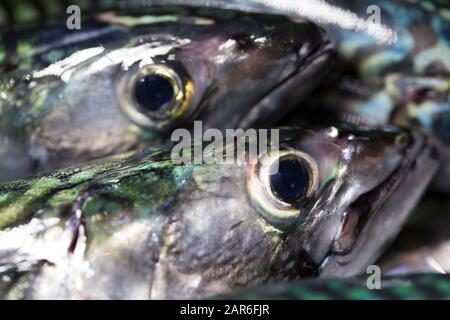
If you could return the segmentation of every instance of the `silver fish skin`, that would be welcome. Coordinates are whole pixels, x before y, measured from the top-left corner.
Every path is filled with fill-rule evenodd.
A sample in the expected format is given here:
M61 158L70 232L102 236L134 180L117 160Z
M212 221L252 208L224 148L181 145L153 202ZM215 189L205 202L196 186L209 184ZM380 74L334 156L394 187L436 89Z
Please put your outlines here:
M191 128L193 120L202 120L205 128L229 129L268 126L284 115L315 86L327 72L333 49L319 27L305 20L294 23L283 16L258 14L212 8L194 8L186 6L146 6L99 13L82 21L82 30L68 30L65 21L50 22L37 30L27 28L3 34L2 39L8 48L1 68L0 85L0 181L11 180L34 173L75 164L169 140L172 130L181 127ZM158 76L160 86L170 82L169 94L138 98L138 85L149 76Z
M429 192L415 209L407 223L397 238L380 259L379 264L382 272L388 275L395 275L411 273L450 273L450 201L447 195L434 192Z
M121 156L106 162L45 175L0 186L0 288L0 296L5 299L164 299L203 298L261 284L296 278L321 277L340 277L358 274L375 260L400 229L437 167L436 151L426 137L390 127L375 130L365 127L284 128L280 130L280 153L260 154L254 162L249 159L231 164L174 164L170 159L170 148L155 148ZM300 163L292 173L308 185L296 198L286 198L283 184L266 169L274 163Z

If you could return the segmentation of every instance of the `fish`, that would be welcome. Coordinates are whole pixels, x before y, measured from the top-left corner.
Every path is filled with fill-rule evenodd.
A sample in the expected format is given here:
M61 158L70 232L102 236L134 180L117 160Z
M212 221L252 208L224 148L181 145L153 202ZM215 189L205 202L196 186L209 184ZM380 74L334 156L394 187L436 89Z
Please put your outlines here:
M0 181L13 180L37 173L59 168L169 141L175 128L190 128L194 120L203 121L204 127L220 129L269 126L284 115L312 90L329 68L333 49L321 28L306 20L294 22L280 15L260 14L213 8L160 5L99 12L82 19L82 29L68 29L65 20L52 20L36 29L32 27L17 28L4 33L1 37L3 43L0 84Z
M427 136L390 126L378 129L343 125L341 126L281 128L266 139L271 143L254 154L249 146L239 158L235 144L224 143L222 152L237 156L230 162L221 162L220 148L215 150L204 148L204 155L217 157L214 162L192 162L192 150L187 150L181 162L173 162L173 145L155 147L115 156L108 161L62 170L32 178L0 184L0 299L193 299L209 297L263 284L295 279L345 277L357 275L376 259L401 228L437 169L439 161L436 149ZM250 134L243 137L243 142L252 145L259 140Z
M343 68L351 67L353 74L362 79L369 79L384 76L394 72L422 75L448 75L450 69L445 57L448 53L449 38L448 29L450 22L447 3L439 0L431 0L418 3L413 0L396 0L388 1L376 0L371 2L364 0L328 0L329 3L350 11L363 18L372 19L373 23L381 22L396 32L396 41L391 44L377 44L376 39L369 37L363 33L336 27L332 25L324 27L338 47L339 58Z
M271 300L275 299L280 300L450 300L450 275L446 274L411 274L409 275L386 276L381 278L379 288L368 289L367 280L368 276L363 276L346 279L325 279L303 280L286 283L280 283L269 286L263 286L249 290L244 290L240 292L232 294L214 297L215 301L223 299L230 300Z
M450 273L450 222L449 218L450 208L450 203L448 197L444 194L433 192L428 192L425 197L411 215L411 217L395 241L390 245L377 264L380 266L382 272L387 275L392 275L420 273Z
M301 105L308 105L311 109L318 108L319 113L337 113L338 119L349 123L378 125L388 123L421 131L434 136L438 143L440 152L444 160L442 166L433 183L433 188L448 194L450 190L450 169L448 165L450 156L450 14L448 3L444 1L374 1L330 0L328 3L350 11L374 23L379 20L396 33L396 41L388 44L381 44L374 38L362 32L348 30L331 25L322 25L336 47L336 67L327 78L330 79L311 95L312 99Z

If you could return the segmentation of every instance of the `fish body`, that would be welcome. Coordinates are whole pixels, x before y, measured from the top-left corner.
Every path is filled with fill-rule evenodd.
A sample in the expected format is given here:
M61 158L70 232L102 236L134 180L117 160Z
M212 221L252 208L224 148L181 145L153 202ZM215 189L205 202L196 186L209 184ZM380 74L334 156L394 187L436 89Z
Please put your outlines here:
M450 54L450 7L443 1L425 1L418 3L411 1L376 1L371 3L380 9L381 22L396 31L397 41L391 45L377 45L371 40L356 33L338 31L336 37L340 40L336 41L341 62L352 64L349 76L356 75L356 81L362 81L360 91L356 83L353 91L349 84L349 90L362 94L359 100L346 110L352 110L379 123L391 122L400 125L420 129L433 134L445 145L450 144L450 66L448 58ZM348 9L364 14L364 1L342 1Z
M0 180L5 181L49 169L62 167L158 143L169 140L171 131L179 127L190 127L194 119L203 121L205 127L224 129L256 127L271 124L291 109L297 101L307 94L325 73L332 50L321 29L306 20L295 23L282 16L246 13L212 8L195 8L184 6L147 6L104 12L86 17L80 30L68 30L65 20L46 24L38 28L20 28L2 35L5 50L0 81Z
M278 153L261 153L251 161L251 157L232 163L174 164L170 157L170 148L154 148L121 156L109 161L0 185L0 265L3 272L0 297L15 299L63 298L68 299L132 299L203 298L269 282L306 277L340 277L358 274L381 253L385 246L400 229L437 167L434 149L423 136L392 128L376 129L344 127L281 129L279 133L280 148ZM276 175L270 173L275 163L281 168ZM282 182L285 178L293 181L295 188ZM298 170L284 171L293 166ZM302 191L293 197L293 191Z
M338 1L328 2L357 13L360 17L373 19L378 12L382 24L396 32L397 40L391 44L383 44L361 32L356 32L330 26L324 26L334 41L337 49L337 64L330 82L318 89L320 95L316 94L308 102L312 108L289 122L294 124L307 119L311 122L323 121L325 112L329 117L325 123L344 121L350 123L375 125L390 123L424 132L436 138L443 161L440 169L433 182L433 187L447 195L450 191L449 179L450 175L449 157L450 153L450 67L448 63L450 56L450 14L448 3L444 1ZM399 237L383 256L379 263L383 272L390 275L410 273L445 273L449 271L448 220L448 205L441 199L431 198L422 203ZM319 116L314 116L315 109ZM415 220L420 215L420 222Z
M367 265L375 260L400 229L436 168L437 155L423 136L390 130L339 130L337 138L333 127L326 132L293 135L295 140L282 138L290 150L307 150L315 161L319 161L320 186L307 202L294 205L295 216L290 209L287 217L270 207L271 203L260 199L265 193L255 192L254 172L251 165L231 166L174 166L168 161L167 151L154 149L127 156L119 156L119 160L56 172L36 178L3 185L0 199L1 237L6 245L1 250L0 262L3 277L0 286L0 297L5 298L170 298L205 297L267 282L308 276L346 277L361 273ZM80 112L80 121L75 124L58 119L51 124L68 131L46 131L53 147L36 145L36 134L28 135L35 124L26 124L27 135L19 144L8 125L2 128L4 146L11 146L7 155L25 152L16 146L33 147L30 161L37 161L40 168L57 167L68 162L60 158L60 146L78 149L80 145L74 141L85 141L82 124L90 117ZM248 126L277 118L270 112L264 119L259 112L286 101L294 101L304 94L292 96L274 89L276 98L266 99L266 92L244 108L245 112L231 121L231 126ZM405 77L401 74L406 68L399 70L401 94L405 86L434 86L445 93L438 95L445 108L446 76L438 73L423 81L424 75ZM303 71L301 79L324 70L330 48L316 43L322 50L308 50L303 70L298 64L294 69ZM100 15L100 24L105 23L113 30L141 27L141 20L119 14ZM58 74L58 81L80 77L73 87L83 84L87 93L90 86L85 80L93 76L83 68L95 62L89 60L65 74ZM76 150L81 155L75 162L103 156L130 147L123 131L118 130L120 136L118 144L107 145L114 151L89 152ZM132 115L133 133L144 131L147 142L149 133L165 131L181 123L176 121L149 129L148 121ZM221 122L221 112L193 111L211 127L230 126ZM361 79L392 78L387 69L371 70L362 68ZM85 47L77 51L94 57L106 55L107 51L84 50L97 47ZM48 77L50 63L33 73L38 79ZM14 82L4 93L7 97L21 92ZM188 68L182 63L181 82L192 77ZM193 25L211 23L195 14ZM20 99L14 98L12 103L1 108L21 107ZM78 56L69 55L62 65L55 65L60 69ZM60 92L58 85L51 87L46 81L43 89ZM37 116L39 129L48 114ZM220 106L231 97L227 90L223 95ZM20 132L21 119L33 119L34 115L25 113L25 118L18 117ZM72 134L71 128L80 129L81 139ZM174 39L158 38L157 42L166 44ZM427 70L442 66L433 60ZM56 110L51 104L36 109ZM180 119L192 119L190 111ZM316 83L310 81L305 92ZM34 61L33 53L25 61ZM133 147L140 143L139 138L132 143ZM325 153L327 161L318 159ZM56 149L55 160L49 160ZM283 77L287 84L292 77ZM320 33L308 33L315 38ZM184 93L194 94L184 87ZM25 163L25 173L31 172ZM259 108L247 111L256 104ZM369 167L373 175L366 174ZM110 120L107 115L100 120ZM65 105L59 101L55 106Z
M411 215L411 217L397 238L383 255L378 263L383 273L391 275L414 273L450 273L450 222L449 218L450 210L450 202L446 194L428 193Z
M396 40L391 43L382 43L362 32L351 31L333 26L324 26L335 43L337 50L337 63L334 76L329 76L330 82L318 91L327 91L325 95L313 95L312 107L324 107L330 111L339 113L339 118L350 123L383 124L389 123L422 131L434 136L440 142L440 150L445 160L441 169L435 180L435 186L441 191L448 193L450 189L449 180L450 168L447 164L450 157L450 23L450 8L445 1L368 1L334 0L329 3L357 14L361 17L389 28L396 33Z
M449 6L445 1L404 1L400 0L386 1L378 0L370 2L363 0L330 0L329 3L350 11L375 23L382 24L395 32L396 36L393 43L377 43L377 39L366 34L332 26L324 26L337 44L339 55L342 63L352 63L352 72L359 77L366 79L374 78L393 73L398 73L448 75L450 70L447 59L450 42L448 30L450 25Z

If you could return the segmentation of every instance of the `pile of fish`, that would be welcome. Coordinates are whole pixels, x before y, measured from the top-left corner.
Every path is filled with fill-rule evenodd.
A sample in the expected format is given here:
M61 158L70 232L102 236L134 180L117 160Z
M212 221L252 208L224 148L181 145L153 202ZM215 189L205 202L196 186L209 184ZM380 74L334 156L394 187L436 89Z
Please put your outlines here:
M44 21L13 23L18 16L11 5L5 9L11 19L1 36L0 64L0 299L196 299L216 297L235 298L364 299L450 299L450 243L448 238L450 175L450 8L445 1L374 1L329 0L330 6L366 17L368 6L380 8L382 30L392 30L396 40L382 43L370 34L283 11L255 1L188 1L149 1L144 7L140 1L102 1L94 8L81 8L81 28L69 29L65 16L51 15L44 5L38 11L46 14ZM231 129L279 129L266 137L269 146L278 143L277 153L261 149L256 157L246 148L241 159L232 141L212 150L196 140L189 144L183 161L175 162L173 132L193 133L198 121L217 136ZM367 267L375 263L382 269L382 290L366 289ZM216 161L189 161L199 148ZM231 147L235 162L217 161ZM251 135L243 135L244 146L256 143Z

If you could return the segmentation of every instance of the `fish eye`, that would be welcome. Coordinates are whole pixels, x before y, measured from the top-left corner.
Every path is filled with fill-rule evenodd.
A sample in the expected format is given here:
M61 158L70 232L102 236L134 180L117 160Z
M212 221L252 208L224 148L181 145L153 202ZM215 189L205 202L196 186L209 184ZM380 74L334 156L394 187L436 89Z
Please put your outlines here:
M310 178L310 174L303 163L297 159L291 159L280 159L278 171L269 175L269 180L270 186L274 194L275 194L283 201L289 203L297 200L305 193L308 188Z
M166 65L160 64L153 64L144 66L133 72L128 70L125 75L120 78L117 89L119 103L121 108L130 119L139 125L156 129L162 129L173 122L184 114L188 106L189 102L191 84L188 80L184 80L174 69Z
M265 220L278 227L288 227L296 223L302 214L301 210L301 206L311 199L317 190L319 177L318 167L314 159L306 153L296 150L284 150L271 155L264 155L258 159L249 174L249 193L253 202Z
M134 84L134 91L135 99L140 108L146 111L152 112L160 110L164 108L171 103L174 96L175 91L174 87L172 83L169 79L164 76L156 74L149 74L138 78Z

